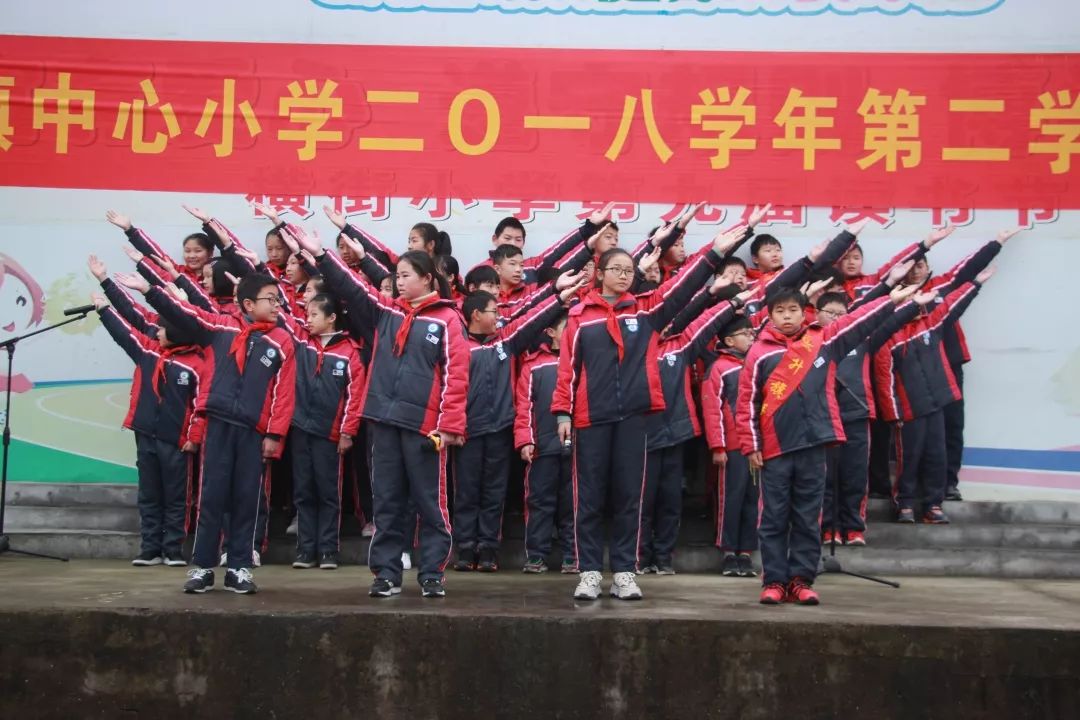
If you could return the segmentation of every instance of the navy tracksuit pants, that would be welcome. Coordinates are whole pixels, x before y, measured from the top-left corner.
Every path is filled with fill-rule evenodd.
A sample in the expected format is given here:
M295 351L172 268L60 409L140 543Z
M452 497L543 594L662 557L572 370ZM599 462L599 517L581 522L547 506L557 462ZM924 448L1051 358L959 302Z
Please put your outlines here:
M870 432L869 484L870 492L887 497L892 495L893 489L893 482L890 471L890 455L894 432L892 424L883 420L875 420L871 422Z
M866 419L843 422L847 441L827 450L828 475L823 506L822 523L824 528L838 530L842 532L857 531L862 532L866 530L865 516L868 487L869 440L869 423ZM839 503L834 502L834 484L838 485Z
M297 552L311 555L317 558L326 553L338 553L339 547L343 458L338 452L338 444L328 439L294 428L290 434L293 470L293 503L297 513Z
M224 517L228 513L229 527L227 540L228 568L252 568L255 545L262 540L256 534L256 521L264 495L265 468L262 452L263 436L252 428L230 423L212 416L208 418L202 456L202 479L193 558L194 564L202 568L212 568L217 565Z
M373 521L376 529L369 548L368 566L377 577L400 584L402 577L401 555L412 547L416 516L409 512L410 500L421 517L419 553L418 580L441 579L452 551L452 534L447 498L448 449L435 452L429 439L415 431L370 421L367 425L371 440L371 484L373 492Z
M191 456L183 452L174 443L162 441L143 433L135 432L137 454L138 484L137 504L140 518L141 552L148 554L180 553L187 529L187 517L190 494Z
M577 430L574 437L575 537L579 571L603 571L604 528L603 515L605 501L610 491L613 507L610 540L610 564L612 572L633 572L637 569L640 532L640 504L645 482L646 420L644 415L635 415L616 422L599 424Z
M551 551L553 531L557 523L564 564L577 564L574 552L572 463L570 457L559 454L536 457L526 466L524 482L525 548L526 561L531 557L546 558Z
M762 509L758 532L765 584L779 583L786 584L798 576L810 584L816 576L820 561L821 543L820 519L826 476L825 446L818 446L784 454L766 461L761 474Z
M513 444L513 430L507 429L468 438L464 445L455 451L454 476L454 542L461 551L483 548L498 549L501 541L503 516Z
M748 460L739 451L727 451L727 462L723 469L718 468L717 547L723 551L734 553L751 553L758 547L759 486L752 481Z
M677 539L682 511L682 487L684 472L684 443L648 451L646 459L646 481L641 510L641 546L639 552L641 567L652 565L670 566Z
M898 508L913 508L918 500L922 501L924 511L933 506L940 506L944 500L947 471L947 450L944 411L939 411L902 423L897 433L897 453L899 464L894 498Z
M958 474L962 466L964 442L965 408L963 396L961 399L948 405L943 409L945 430L946 448L946 492L956 490L959 482ZM954 365L952 369L959 387L963 390L964 375L962 365Z

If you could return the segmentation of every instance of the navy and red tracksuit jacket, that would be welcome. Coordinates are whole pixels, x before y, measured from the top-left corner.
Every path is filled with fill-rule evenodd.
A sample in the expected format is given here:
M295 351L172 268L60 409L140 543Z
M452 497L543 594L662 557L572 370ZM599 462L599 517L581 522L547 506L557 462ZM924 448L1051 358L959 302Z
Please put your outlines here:
M733 319L740 303L725 301L712 307L690 323L686 329L675 335L661 339L658 350L658 366L666 406L663 412L650 415L647 420L647 449L651 451L674 446L701 435L701 426L692 390L691 369L694 363L714 341L719 331Z
M166 252L142 230L133 226L124 231L127 237L134 248L145 256L162 258L164 260L170 260L174 270L197 284L202 280L199 273L191 269L185 264L171 261L171 256Z
M736 409L740 374L746 357L726 347L718 353L708 372L701 389L701 400L706 440L710 450L714 452L725 451L740 452L740 442L736 427Z
M907 323L915 319L919 313L919 307L910 301L895 309L892 315L871 332L870 336L850 351L838 362L836 374L837 386L836 392L842 420L846 422L877 418L876 405L873 392L872 375L873 360L878 350L897 332Z
M888 421L909 421L932 413L961 398L962 394L946 352L944 338L949 326L956 323L978 293L979 285L969 281L953 291L929 313L923 313L906 324L882 346L875 356L874 368L877 405L879 418Z
M344 333L334 333L324 347L318 338L299 327L295 337L296 353L296 391L297 397L292 426L310 434L336 442L344 435L356 437L360 422L360 408L366 376L360 357L360 349L357 343Z
M941 297L947 296L956 288L975 279L978 274L989 265L1001 250L1002 245L995 240L987 243L974 253L965 258L945 274L930 278L922 290L938 289ZM945 350L949 361L955 368L972 360L962 327L959 322L949 324L944 335Z
M469 362L469 382L466 411L467 419L467 435L472 438L510 428L514 423L515 415L513 382L516 357L529 349L539 335L561 311L562 305L557 296L551 295L524 316L501 328L492 336L484 337L468 334Z
M129 408L122 426L181 448L189 439L195 442L198 436L194 406L204 368L203 352L199 347L191 345L163 348L157 340L146 337L124 320L115 308L105 307L98 312L103 325L116 342L135 363Z
M680 273L654 291L637 296L627 293L611 304L594 289L571 309L563 337L557 388L552 401L552 413L570 416L575 427L582 428L596 424L616 422L635 415L664 411L665 403L658 365L659 333L713 273L722 258L711 248L696 258Z
M277 325L265 330L254 329L247 317L208 312L178 301L160 288L151 288L146 294L147 299L163 318L194 338L205 350L205 373L194 404L196 413L252 429L260 434L277 439L283 438L288 432L295 406L295 353L291 336L285 328ZM234 348L234 341L245 337L243 347Z
M556 416L551 413L551 403L557 383L559 356L548 343L543 343L537 351L525 357L515 386L516 410L514 425L514 447L518 450L528 445L534 446L534 457L557 455L562 454L563 446L558 436Z
M574 270L580 270L593 255L585 243L600 229L587 220L581 226L571 231L539 257L529 258L526 262L534 261L534 267L526 266L523 282L510 290L500 290L497 297L498 308L501 316L508 319L520 315L520 308L528 303L536 294L544 289L538 282L538 277L551 268Z
M770 323L764 327L748 353L739 381L736 421L740 447L745 456L760 451L764 460L808 448L846 440L836 396L836 363L867 337L873 327L884 321L893 310L893 304L887 297L872 302L824 327L814 324L808 325L792 336L785 336ZM795 388L770 417L763 417L762 402L778 402L785 389L770 383L770 378L784 359L790 346L816 334L821 343L812 364Z
M844 279L844 289L851 300L858 299L875 286L882 282L894 266L912 260L916 260L925 256L928 249L922 241L906 247L871 274L862 274Z
M464 322L453 300L437 299L417 310L400 300L384 298L376 288L352 271L333 253L325 253L317 259L320 271L328 284L347 307L350 320L363 330L363 335L372 338L371 356L361 407L362 418L428 435L438 431L464 436L466 432L466 405L469 382L469 357ZM400 330L403 335L400 351L394 349Z

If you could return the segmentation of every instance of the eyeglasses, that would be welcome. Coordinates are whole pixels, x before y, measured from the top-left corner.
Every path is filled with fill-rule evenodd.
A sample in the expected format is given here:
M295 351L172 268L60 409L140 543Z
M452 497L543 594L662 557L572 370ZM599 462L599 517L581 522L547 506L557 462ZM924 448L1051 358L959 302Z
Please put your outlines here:
M835 318L838 317L847 315L847 310L842 311L820 310L816 311L820 315L825 315L830 316Z
M497 315L499 310L495 309L483 309L485 310L481 310L475 311L484 314L490 314Z
M271 297L259 297L255 298L255 302L261 301L265 301L269 302L273 306L280 306L281 304L280 298L273 296Z
M620 277L632 277L634 273L634 268L616 267L608 267L603 269L604 272L610 272Z

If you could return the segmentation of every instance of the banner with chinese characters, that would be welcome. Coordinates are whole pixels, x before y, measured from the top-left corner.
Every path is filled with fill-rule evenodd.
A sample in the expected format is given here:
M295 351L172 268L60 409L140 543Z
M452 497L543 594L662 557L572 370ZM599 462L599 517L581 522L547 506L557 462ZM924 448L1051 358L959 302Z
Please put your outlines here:
M217 192L461 198L519 197L652 202L774 203L793 206L1080 209L1080 54L893 54L698 52L180 42L0 36L0 185Z

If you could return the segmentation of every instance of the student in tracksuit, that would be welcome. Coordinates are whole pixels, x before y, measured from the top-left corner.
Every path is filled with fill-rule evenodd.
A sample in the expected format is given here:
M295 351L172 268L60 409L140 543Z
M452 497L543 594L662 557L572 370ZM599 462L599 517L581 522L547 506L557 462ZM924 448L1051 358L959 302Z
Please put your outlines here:
M468 327L470 360L466 434L469 438L455 454L454 540L459 550L454 570L493 572L498 569L498 550L501 539L503 514L513 442L514 405L513 382L513 364L516 357L527 350L583 283L584 275L565 275L560 278L559 297L554 293L522 317L500 328L496 297L484 292L473 293L463 304Z
M206 312L176 299L136 275L121 278L128 287L142 291L160 316L194 338L206 354L206 372L196 400L195 411L206 417L201 468L202 483L192 569L184 592L201 593L213 588L224 515L229 514L229 526L225 588L244 595L257 591L251 571L256 543L256 519L267 462L281 454L283 440L291 422L295 399L295 357L290 334L276 323L280 297L276 282L268 275L256 274L243 279L236 290L242 317Z
M946 476L946 448L943 408L960 397L960 389L945 355L943 337L949 325L954 324L971 303L990 271L985 269L974 281L965 283L951 292L932 310L907 323L878 351L875 362L879 411L884 419L897 424L896 437L898 465L894 496L898 523L915 523L914 506L918 490L922 489L923 522L937 525L950 522L941 507L945 498Z
M323 569L336 569L338 562L342 483L344 455L351 449L360 424L360 407L365 378L357 343L340 330L339 315L334 298L320 293L306 302L307 326L289 323L296 335L296 390L297 398L290 437L293 471L293 501L297 514L297 553L292 567L304 569L317 565Z
M197 436L194 402L203 368L202 351L179 331L163 322L155 326L143 325L144 330L153 329L153 335L146 335L126 320L133 312L131 299L107 278L104 265L91 255L90 270L104 284L117 307L109 307L104 297L96 293L92 297L103 325L115 341L135 363L135 373L132 381L130 405L122 426L135 433L139 479L138 498L141 538L140 554L131 563L136 566L166 564L172 566L186 565L180 549L187 532L187 514L191 488L191 460Z
M961 394L959 399L947 405L944 409L946 452L946 500L962 500L958 487L958 474L962 464L964 436L963 365L970 361L971 357L961 323L954 323L946 328L944 336L944 347L951 370ZM989 242L951 271L943 275L930 277L930 270L926 261L917 262L908 275L911 282L921 282L927 278L927 289L939 289L939 297L944 297L950 290L969 280L992 260L1009 239L1018 233L1019 229L1000 232L994 241Z
M581 576L574 597L593 601L599 597L603 562L603 505L610 489L614 506L610 555L614 581L610 592L619 599L639 599L643 597L634 575L637 564L640 499L645 480L646 414L663 411L665 405L656 360L659 333L704 283L744 231L740 229L716 236L711 248L657 290L637 297L627 292L634 282L635 266L629 253L616 247L602 254L597 265L598 283L570 312L551 411L558 416L560 441L570 440L573 425L575 496L575 539Z
M573 531L573 487L570 448L559 441L556 419L550 412L551 401L556 387L560 347L567 320L566 312L561 312L545 330L546 338L535 352L525 357L516 385L516 413L514 427L515 446L526 465L524 485L525 555L524 573L542 573L548 570L546 559L551 550L553 527L557 525L562 553L561 571L565 574L578 573Z
M557 267L564 256L572 251L582 239L575 236L579 230L575 229L551 245L538 255L524 258L522 265L522 282L534 285L541 282L545 271ZM480 267L495 267L491 254L499 246L508 244L520 248L523 253L526 237L526 230L520 221L513 217L506 217L499 222L492 237L492 249L489 253L489 258L470 269L469 273ZM614 204L610 204L592 214L597 217L610 218ZM497 296L499 292L492 292Z
M752 474L761 470L761 510L759 532L764 586L759 602L773 605L788 600L801 604L817 604L820 600L811 587L820 561L820 517L826 476L825 447L845 439L835 395L835 364L891 314L893 304L882 297L824 328L816 324L805 325L805 298L797 291L786 287L773 293L768 302L769 320L750 350L740 376L736 423L743 455L747 456ZM915 292L915 287L893 293L892 302L899 302Z
M374 341L361 410L372 443L370 469L375 530L370 543L368 565L376 577L368 593L373 597L388 597L401 593L403 552L411 545L414 524L406 509L410 499L421 517L419 579L423 597L445 597L443 574L452 552L452 534L447 498L448 447L462 445L465 436L469 359L465 327L452 299L447 281L439 275L431 256L418 250L402 254L396 267L395 298L383 298L378 289L348 269L336 255L324 251L315 238L300 234L299 243L314 256L322 276L356 321L368 327Z
M713 306L691 321L688 327L675 334L660 339L656 358L665 404L664 412L649 415L647 421L646 483L642 498L639 551L639 572L674 575L673 558L682 511L682 484L684 473L685 442L702 434L690 378L690 369L723 327L730 322L752 292L748 291ZM726 278L718 277L706 291L717 296L730 285Z
M912 301L897 309L889 319L873 330L869 337L852 350L836 364L836 394L846 442L827 449L827 478L822 514L823 544L834 542L854 546L865 546L870 426L876 415L871 380L871 361L878 349L901 327L918 316L919 306ZM821 294L816 303L818 324L826 326L850 312L846 292ZM887 277L879 286L885 295L899 280L911 264L907 262L897 267L901 274ZM872 290L850 306L852 310L872 298ZM834 486L838 489L839 497L834 492Z
M735 422L739 379L747 353L754 341L755 332L749 319L742 317L727 324L721 332L720 349L702 385L701 398L706 439L718 472L716 545L724 554L721 571L724 576L756 577L751 554L758 549L757 529L759 505L758 500L758 485L752 481L747 458L742 454Z

